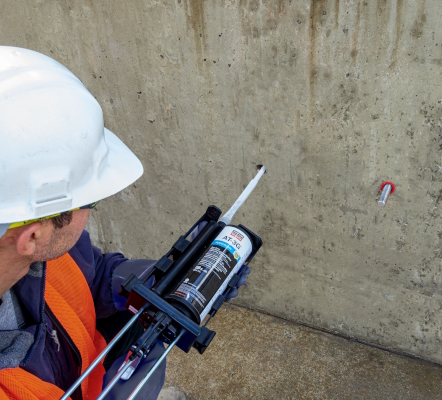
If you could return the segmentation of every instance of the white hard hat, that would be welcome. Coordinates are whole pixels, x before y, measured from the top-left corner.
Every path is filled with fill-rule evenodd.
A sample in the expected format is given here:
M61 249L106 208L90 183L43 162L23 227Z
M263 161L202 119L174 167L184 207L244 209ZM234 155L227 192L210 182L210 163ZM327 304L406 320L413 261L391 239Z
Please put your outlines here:
M40 218L81 207L115 194L129 185L142 175L143 169L141 162L115 135L104 127L101 107L81 82L66 68L51 58L36 52L19 48L0 46L0 238L12 223Z

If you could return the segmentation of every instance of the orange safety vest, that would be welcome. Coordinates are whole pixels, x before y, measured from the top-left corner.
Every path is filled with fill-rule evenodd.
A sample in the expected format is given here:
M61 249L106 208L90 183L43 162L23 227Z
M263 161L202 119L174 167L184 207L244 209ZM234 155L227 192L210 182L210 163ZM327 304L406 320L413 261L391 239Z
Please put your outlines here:
M94 304L90 290L83 274L70 255L67 253L61 257L55 260L47 262L45 300L54 315L64 328L80 352L82 365L81 371L85 370L105 347L107 343L95 327L96 320ZM19 368L4 369L0 371L0 400L7 399L27 400L58 399L64 395L63 391L55 385L46 382L18 367ZM83 399L96 399L101 392L103 378L105 371L101 362L81 384Z

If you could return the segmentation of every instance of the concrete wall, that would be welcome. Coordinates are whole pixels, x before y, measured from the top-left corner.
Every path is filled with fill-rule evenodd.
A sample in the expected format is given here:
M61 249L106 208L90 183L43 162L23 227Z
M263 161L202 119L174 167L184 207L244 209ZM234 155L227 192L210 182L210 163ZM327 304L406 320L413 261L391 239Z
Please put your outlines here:
M94 239L106 250L121 250L131 257L159 257L212 202L226 210L255 173L255 164L265 164L269 170L236 219L262 236L265 245L253 264L253 272L237 303L266 313L337 332L442 363L441 331L442 279L442 232L439 203L442 198L442 130L442 27L440 23L442 4L439 0L323 0L275 1L253 0L73 1L5 0L0 3L0 43L35 49L60 61L80 77L102 105L107 127L120 136L141 159L147 172L129 189L100 204L88 225ZM376 205L380 184L388 178L398 187L383 210Z

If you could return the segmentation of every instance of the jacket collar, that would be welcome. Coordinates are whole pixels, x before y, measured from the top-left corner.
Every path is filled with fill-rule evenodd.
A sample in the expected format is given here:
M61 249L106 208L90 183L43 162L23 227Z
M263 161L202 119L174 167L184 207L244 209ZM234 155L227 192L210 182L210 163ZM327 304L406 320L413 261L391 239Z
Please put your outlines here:
M46 262L38 262L31 265L28 273L14 285L14 290L25 318L25 328L9 331L0 331L0 369L7 368L12 368L25 365L32 355L39 343L39 339L42 335L44 328L43 319L45 302L44 301L45 284L46 266Z

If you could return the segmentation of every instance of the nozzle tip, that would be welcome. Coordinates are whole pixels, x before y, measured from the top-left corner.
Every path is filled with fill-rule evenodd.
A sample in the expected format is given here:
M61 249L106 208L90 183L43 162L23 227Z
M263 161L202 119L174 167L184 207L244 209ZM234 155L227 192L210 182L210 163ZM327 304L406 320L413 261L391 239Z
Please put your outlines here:
M264 169L264 173L266 173L266 167L263 165L258 164L257 166L256 164L256 168L257 172L260 172L261 169Z

